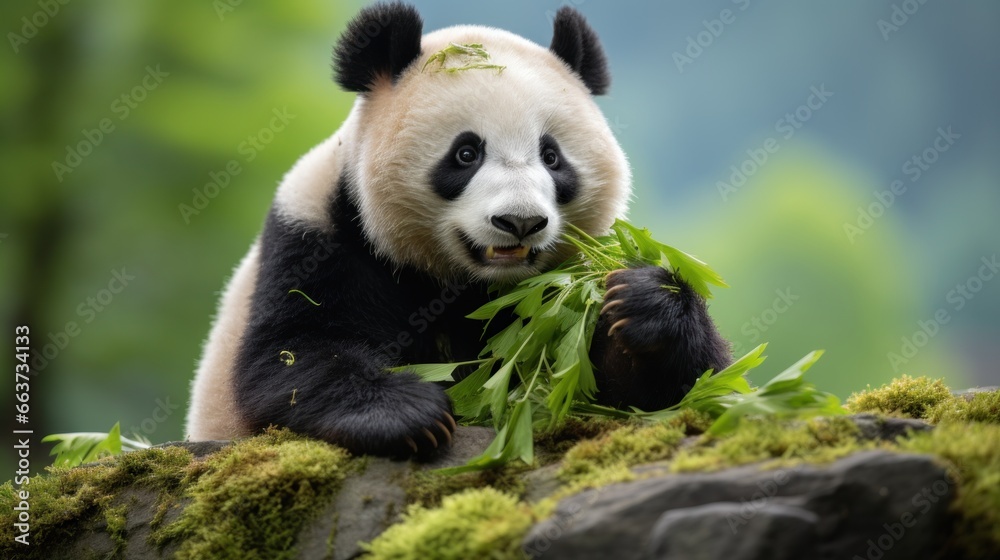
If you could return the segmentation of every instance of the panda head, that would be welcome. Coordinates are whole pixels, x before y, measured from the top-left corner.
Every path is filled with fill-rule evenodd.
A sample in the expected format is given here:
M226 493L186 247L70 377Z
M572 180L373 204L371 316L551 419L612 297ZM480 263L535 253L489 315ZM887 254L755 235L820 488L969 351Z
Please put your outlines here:
M335 80L347 90L359 93L343 142L350 164L345 167L365 232L378 253L398 265L411 265L438 278L514 282L552 267L574 253L560 237L570 223L595 236L606 233L614 219L624 213L631 187L628 163L592 96L604 93L609 85L605 56L596 35L577 11L565 7L555 15L552 45L547 49L504 30L474 26L445 28L422 37L422 19L413 7L395 3L370 5L351 21L334 50ZM463 45L481 43L490 56L489 63L504 69L471 69L453 72L441 71L429 58L453 44Z

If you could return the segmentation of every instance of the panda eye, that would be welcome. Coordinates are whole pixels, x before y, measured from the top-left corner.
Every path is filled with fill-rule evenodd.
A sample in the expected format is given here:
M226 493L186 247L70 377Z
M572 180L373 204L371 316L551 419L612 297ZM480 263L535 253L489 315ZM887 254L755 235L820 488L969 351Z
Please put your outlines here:
M552 169L558 168L560 163L560 159L558 154L553 148L548 148L543 151L542 155L542 159L545 165Z
M466 167L470 166L478 161L479 157L479 152L476 147L469 145L464 145L458 149L455 154L455 158L459 165Z

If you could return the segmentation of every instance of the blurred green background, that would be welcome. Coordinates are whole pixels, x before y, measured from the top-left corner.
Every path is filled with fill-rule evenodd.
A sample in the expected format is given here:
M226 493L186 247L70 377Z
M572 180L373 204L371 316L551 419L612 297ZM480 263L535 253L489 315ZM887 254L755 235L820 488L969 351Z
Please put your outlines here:
M999 36L1000 4L881 2L851 4L739 0L655 3L598 0L476 3L415 1L429 30L463 22L504 27L547 46L554 12L563 3L577 6L604 39L614 76L611 95L598 100L633 164L636 188L631 221L651 227L659 239L701 256L731 283L710 305L722 331L742 353L767 340L769 359L754 378L760 382L816 347L828 352L810 374L819 386L842 395L903 373L944 377L953 387L1000 383L1000 281L973 279L1000 248ZM106 431L115 421L157 443L182 438L188 386L222 283L257 234L279 179L298 157L336 129L354 100L330 81L329 46L362 3L301 0L279 2L43 1L5 2L0 9L7 45L0 54L3 183L0 209L0 313L13 355L13 325L29 324L36 353L30 424L37 435L70 431ZM13 427L13 391L4 389L8 425ZM934 144L940 127L960 135L953 141ZM282 130L267 130L275 111L286 115ZM888 203L887 192L896 180L907 189ZM35 469L48 463L35 439ZM936 327L928 323L941 309L949 321Z

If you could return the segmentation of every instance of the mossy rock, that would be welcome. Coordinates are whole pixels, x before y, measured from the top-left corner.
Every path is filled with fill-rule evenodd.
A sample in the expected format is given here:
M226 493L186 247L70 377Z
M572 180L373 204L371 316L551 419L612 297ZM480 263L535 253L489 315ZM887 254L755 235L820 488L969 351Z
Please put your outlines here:
M817 468L858 457L913 453L928 456L948 474L947 522L933 518L946 554L956 558L1000 557L1000 391L955 395L935 380L904 377L886 386L853 395L847 404L855 416L792 421L746 419L731 433L717 437L705 434L711 419L689 411L664 424L642 424L608 420L572 420L556 432L538 435L536 463L450 476L434 472L436 468L458 465L484 451L493 434L487 428L461 427L453 450L433 464L420 464L351 456L340 448L280 430L232 443L181 444L134 452L75 469L55 469L31 479L31 547L14 543L16 492L10 481L0 488L0 558L356 558L521 558L525 537L577 497L614 488L614 495L626 496L638 485L709 473L718 479L810 464ZM814 511L801 514L775 503L764 510L780 519L804 523ZM709 504L693 518L716 519L730 506ZM615 557L640 557L648 552L637 544L635 550L621 549Z

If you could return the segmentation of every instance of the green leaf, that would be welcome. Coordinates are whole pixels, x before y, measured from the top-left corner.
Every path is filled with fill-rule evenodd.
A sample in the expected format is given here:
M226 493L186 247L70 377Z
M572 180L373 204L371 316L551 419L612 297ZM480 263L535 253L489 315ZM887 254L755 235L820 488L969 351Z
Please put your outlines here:
M120 423L116 423L108 433L69 433L48 435L43 438L41 442L58 442L51 451L49 455L56 455L53 465L63 467L73 467L96 461L103 457L120 455L123 450L128 451L147 448L151 446L147 443L123 438L120 433Z
M515 318L511 323L499 333L489 339L480 356L504 356L511 355L515 348L522 330L523 324L521 319Z
M483 395L483 386L488 379L497 360L492 359L485 362L475 371L467 377L446 391L453 402L455 413L466 420L479 419L484 408L488 406L489 402Z
M436 382L453 381L453 374L456 369L462 366L482 363L487 360L475 360L466 362L435 364L421 364L407 365L391 368L387 371L394 373L409 372L414 373L420 377L423 381L432 382Z
M759 390L734 398L723 414L719 416L710 428L708 433L719 434L728 432L735 428L741 418L752 415L765 415L802 418L818 415L837 415L846 413L836 396L819 390L805 381L803 375L822 355L822 351L814 351L809 354L773 378Z
M490 322L503 310L513 307L516 319L487 341L480 355L480 368L448 390L460 418L465 422L493 423L498 434L485 453L461 467L446 470L452 473L494 467L515 459L533 461L532 428L554 428L569 415L666 420L688 408L700 411L715 419L712 429L715 433L730 429L744 416L758 414L793 416L843 412L836 398L803 381L803 374L820 355L812 353L755 391L744 376L763 363L765 345L759 346L720 372L705 371L678 404L658 412L624 411L596 405L597 384L589 352L605 291L604 280L610 272L632 266L660 266L674 273L704 297L711 297L711 286L726 287L721 277L699 259L653 239L649 231L618 219L607 234L596 238L568 223L561 240L580 251L556 269L521 281L514 286L495 286L500 295L470 314L469 318ZM419 371L433 379L452 377L454 368L447 364L433 364Z
M692 286L695 291L707 299L712 297L709 285L728 287L721 277L703 262L695 257L668 245L655 241L647 228L640 229L620 219L612 226L621 239L625 231L629 233L637 245L640 256L648 264L662 265L663 257L668 261L671 270Z
M472 459L465 465L437 470L438 473L450 475L496 467L503 465L516 458L528 464L533 463L533 446L532 415L531 404L527 401L521 401L511 410L510 421L501 428L492 442L481 455Z
M542 283L537 286L530 288L515 308L515 313L520 317L531 317L540 306L541 308L543 296L547 286Z
M485 396L489 403L492 416L495 424L498 424L503 417L503 412L506 406L511 375L514 369L514 361L508 361L492 376L483 384Z
M467 318L472 319L485 320L490 321L498 313L502 310L513 305L517 304L530 293L531 289L522 289L502 296L485 304L468 315Z

